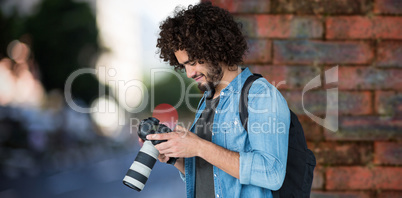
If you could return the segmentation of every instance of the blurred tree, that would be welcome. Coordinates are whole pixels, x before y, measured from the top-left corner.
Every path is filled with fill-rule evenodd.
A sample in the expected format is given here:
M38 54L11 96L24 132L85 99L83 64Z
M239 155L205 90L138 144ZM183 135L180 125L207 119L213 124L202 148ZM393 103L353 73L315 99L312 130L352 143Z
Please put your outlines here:
M22 30L24 26L24 19L18 15L17 11L15 9L12 13L11 16L8 17L3 14L0 8L0 59L6 57L7 57L7 47L9 43L13 40L17 39L21 34L23 30ZM0 0L0 7L2 2Z
M69 75L74 71L81 68L90 66L91 58L95 56L99 49L97 41L98 32L96 24L96 19L87 3L79 2L75 2L71 0L56 1L52 0L43 0L37 13L27 19L26 24L26 33L30 34L32 38L32 49L39 66L42 75L41 79L44 85L47 90L56 89L64 90L64 85ZM72 92L73 96L83 99L87 105L98 96L98 89L99 83L95 76L89 74L85 74L77 78L72 85Z

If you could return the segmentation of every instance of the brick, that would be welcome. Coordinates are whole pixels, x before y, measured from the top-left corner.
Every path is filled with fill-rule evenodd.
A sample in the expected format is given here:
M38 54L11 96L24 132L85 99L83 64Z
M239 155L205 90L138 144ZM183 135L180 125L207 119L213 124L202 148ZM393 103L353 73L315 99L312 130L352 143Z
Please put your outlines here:
M371 105L373 101L372 101L370 92L339 92L339 114L363 115L367 114L371 114L373 111Z
M401 198L402 196L402 191L381 191L379 192L377 197L381 198L385 197L383 198Z
M271 62L272 58L271 59L271 54L272 42L268 40L264 39L250 39L246 41L248 42L249 50L245 57L244 63L266 63Z
M338 99L338 111L340 115L347 114L354 115L358 115L371 114L372 110L371 106L372 104L371 93L367 91L363 92L339 92ZM315 115L323 115L326 113L327 101L327 97L326 91L319 90L317 91L309 91L305 93L303 103L304 101L304 108L311 113ZM302 104L302 93L298 91L281 91L282 95L284 96L287 101L289 106L295 113L303 115L305 114ZM329 109L333 109L336 107L329 107Z
M324 175L325 172L324 168L323 168L318 165L319 166L316 166L314 170L313 177L312 189L319 190L324 188L324 180L325 182Z
M326 19L326 39L370 39L374 38L389 39L402 39L402 17L385 17L381 16L375 17L349 16L343 16L339 17L330 17Z
M235 18L244 25L244 30L245 34L249 37L268 38L321 38L323 34L323 24L320 18L311 16L305 16L283 15L251 15L247 16L239 16Z
M394 190L402 190L402 185L400 185L401 180L402 176L402 167L377 167L373 168L359 167L336 167L332 168L326 168L326 189L329 190L371 190L375 189Z
M390 14L402 14L402 1L398 0L375 0L374 3L374 11L375 13Z
M268 13L270 10L270 0L211 0L212 4L214 5L225 9L232 13ZM208 0L203 0L201 1L205 2Z
M307 141L312 141L316 142L320 141L324 139L322 126L321 126L312 120L308 116L302 115L298 115L298 118L303 128L304 134Z
M396 93L393 91L376 91L375 94L375 105L376 113L383 115L389 116L402 115L402 93L400 92Z
M234 17L235 21L241 24L241 29L244 35L249 38L258 38L257 35L257 23L255 15L244 15L240 14L242 15L234 15Z
M274 86L279 89L301 89L312 79L318 75L320 75L320 68L311 66L279 66L265 65L263 66L251 66L250 68L253 73L258 73L262 75Z
M317 144L313 144L310 149L314 152L316 159L317 163L323 165L362 165L371 162L372 158L373 146L369 143L357 143L343 142L345 143L337 142L322 142Z
M402 69L379 69L372 67L342 67L344 66L338 68L338 86L340 90L366 90L389 89L402 90ZM332 74L336 76L336 73Z
M335 132L331 132L324 129L324 135L326 140L335 140L358 141L362 141L385 140L402 139L402 119L386 117L385 118L376 116L339 116L339 131Z
M375 145L375 155L374 162L377 164L387 164L398 165L402 165L402 145L401 143L393 142L375 142L374 147Z
M323 27L322 23L319 18L310 16L279 15L259 15L256 17L257 23L257 36L260 37L286 38L318 38L322 37L323 33Z
M342 0L302 0L304 1L296 0L272 0L272 13L286 13L309 14L364 14L370 11L370 0L350 0L346 1Z
M382 67L402 67L402 42L400 41L383 41L378 44L377 51L377 56L376 65Z
M325 191L327 192L321 191L312 191L310 197L311 198L370 198L372 197L370 193L368 192L335 192Z
M359 41L337 42L312 41L306 40L278 40L274 42L274 64L316 64L320 63L333 64L363 64L371 62L373 58L373 51L371 46L366 42Z

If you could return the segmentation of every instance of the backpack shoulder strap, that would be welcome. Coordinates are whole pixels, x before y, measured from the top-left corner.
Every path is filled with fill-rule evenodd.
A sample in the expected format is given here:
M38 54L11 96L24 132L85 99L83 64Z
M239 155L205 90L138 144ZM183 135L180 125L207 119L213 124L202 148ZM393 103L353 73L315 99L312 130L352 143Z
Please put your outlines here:
M248 77L243 86L242 89L239 102L239 110L240 120L242 125L247 132L248 130L247 131L248 112L248 93L254 81L263 76L259 74L255 74Z

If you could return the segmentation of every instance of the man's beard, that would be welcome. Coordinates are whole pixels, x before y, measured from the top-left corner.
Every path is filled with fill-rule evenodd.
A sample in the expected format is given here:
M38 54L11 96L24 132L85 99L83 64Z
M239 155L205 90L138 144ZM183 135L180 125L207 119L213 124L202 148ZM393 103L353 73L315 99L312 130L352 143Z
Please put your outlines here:
M212 82L206 81L208 82L202 84L201 82L200 84L199 82L198 87L202 92L209 91L210 91L208 95L207 94L207 98L208 100L212 99L215 94L215 88L216 86L214 82Z
M198 87L202 92L209 91L213 91L211 90L215 89L216 85L215 87L214 82L210 82L208 81L205 83L198 83Z
M204 92L207 91L215 92L215 89L216 87L220 82L223 76L222 68L218 66L219 67L210 67L210 69L206 75L205 77L206 81L206 83L198 83L198 88L202 91Z

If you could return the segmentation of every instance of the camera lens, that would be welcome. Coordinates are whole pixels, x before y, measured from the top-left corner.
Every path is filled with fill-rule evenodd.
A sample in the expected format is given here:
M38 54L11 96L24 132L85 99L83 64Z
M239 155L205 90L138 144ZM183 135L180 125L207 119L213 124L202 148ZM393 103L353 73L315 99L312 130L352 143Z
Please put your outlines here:
M165 125L159 124L159 120L152 117L141 121L138 132L140 138L145 141L143 145L130 168L127 172L123 180L123 184L135 190L140 191L144 188L146 182L157 159L160 152L153 146L167 140L151 140L153 141L146 140L146 136L150 134L155 134L166 133L171 132L171 129ZM167 163L172 165L176 162L177 158L170 158Z
M156 161L158 157L159 153L158 151L150 141L145 141L143 146L140 150L129 170L127 171L126 175L123 180L123 183L127 186L135 190L140 191L143 189L147 180Z

